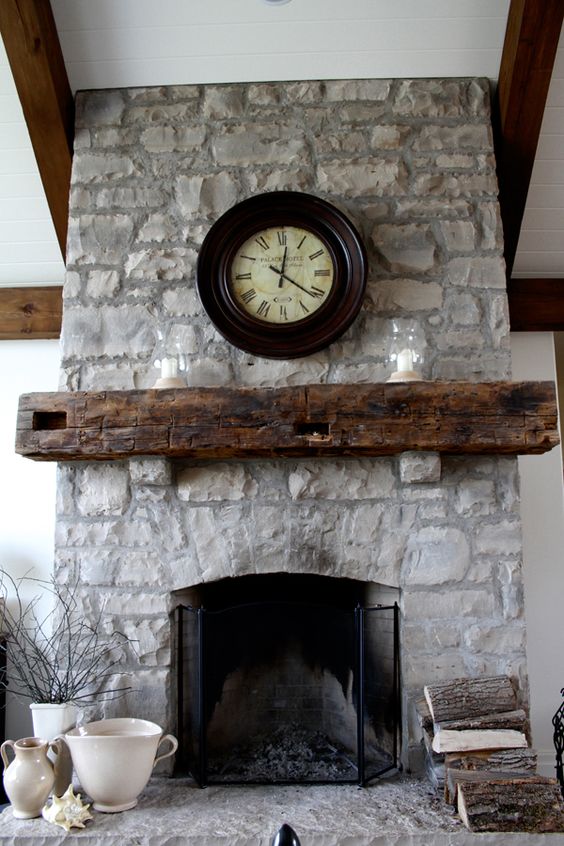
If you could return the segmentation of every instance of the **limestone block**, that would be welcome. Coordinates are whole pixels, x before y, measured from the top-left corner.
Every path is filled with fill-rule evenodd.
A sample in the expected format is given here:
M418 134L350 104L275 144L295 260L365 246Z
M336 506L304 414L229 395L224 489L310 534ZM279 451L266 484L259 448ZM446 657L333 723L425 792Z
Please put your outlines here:
M441 652L445 649L460 647L462 638L460 624L437 621L430 626L421 623L413 624L407 621L402 627L402 646L412 653L419 653L423 647L428 652Z
M199 502L252 499L256 496L258 487L256 482L245 465L223 462L218 462L213 464L197 465L180 470L177 475L176 482L178 497L184 501L194 501Z
M390 464L386 462L372 461L368 459L352 459L348 461L306 461L298 465L289 475L288 484L291 499L304 499L311 498L355 500L360 499L378 499L388 497L394 489L394 478Z
M220 385L227 385L233 382L233 373L231 361L226 360L215 360L203 358L193 358L189 364L189 377L190 385L197 387L206 387Z
M395 114L420 118L447 117L459 117L465 112L465 94L462 82L433 79L413 79L400 82L392 107Z
M502 257L467 257L455 258L448 262L447 269L449 282L454 285L481 288L496 288L505 290L506 284L505 266Z
M438 168L443 169L455 169L455 170L476 168L476 159L472 154L449 153L444 153L436 156L435 161ZM432 158L428 159L429 163L432 163Z
M439 654L418 655L412 656L408 653L402 663L403 681L409 687L415 687L420 689L431 679L453 678L464 677L467 673L464 655L458 649L442 650Z
M332 160L319 164L316 170L316 177L319 190L332 194L339 194L345 197L385 196L396 196L405 193L407 186L407 174L404 164L398 160L386 160L370 159L365 161L357 160L345 163L341 160Z
M399 215L408 217L413 219L420 217L428 218L439 217L445 218L454 217L467 217L471 215L472 209L469 202L465 199L450 198L446 207L444 201L435 197L426 197L415 199L401 199L397 200L397 211Z
M354 102L349 102L339 108L337 113L339 125L366 125L367 128L386 117L388 110L388 106L386 102L366 101L358 101ZM325 118L322 123L316 127L316 131L330 131L332 126L331 119L334 116L330 113L325 113Z
M498 475L496 488L500 504L504 511L514 512L519 513L519 479L517 457L499 457L497 461L497 471Z
M470 565L470 551L468 542L463 532L456 528L427 526L421 529L410 536L407 545L404 566L404 584L430 586L462 581Z
M403 612L406 619L417 620L482 618L492 617L495 611L495 598L490 590L482 589L463 589L444 591L415 591L407 589L403 593Z
M448 301L449 311L449 318L454 326L475 326L480 324L482 319L482 309L480 299L474 295L469 293L460 293L455 291L449 293Z
M218 216L232 206L239 198L240 187L234 177L226 172L216 174L191 176L182 175L177 178L175 185L175 193L176 201L183 215L188 216Z
M96 299L101 298L113 297L119 286L119 273L115 270L93 270L88 273L86 289L86 293L90 296Z
M478 219L480 238L480 246L482 250L503 250L503 231L499 209L497 203L481 203L478 207Z
M71 180L73 185L81 183L87 184L104 183L110 180L115 180L142 175L140 164L129 157L124 155L103 155L83 152L74 159Z
M160 206L166 201L166 193L159 188L154 187L120 186L118 187L102 188L95 193L94 198L95 205L97 209L135 209L139 208L144 209Z
M171 484L171 465L169 459L156 457L146 458L136 458L129 459L129 467L131 483L137 485L146 485L167 486Z
M437 247L430 225L420 224L392 225L387 224L377 224L374 228L371 235L372 241L388 268L396 273L408 272L425 273L434 268L437 260Z
M405 128L397 126L383 125L372 127L370 138L370 145L372 149L399 149L406 134Z
M132 390L139 387L137 368L129 362L96 363L83 365L80 370L80 382L71 390Z
M440 454L436 453L422 452L413 450L402 453L399 457L400 478L402 483L406 484L439 482L441 477L441 459Z
M170 665L171 649L171 626L167 617L129 619L121 615L113 621L116 628L120 627L125 635L134 642L134 649L137 660L141 666L166 666ZM140 615L146 613L144 609L140 609Z
M271 360L247 356L240 359L237 367L241 384L251 386L273 386L296 385L325 382L329 371L329 364L326 357L322 353L312 356L287 360Z
M524 625L505 626L492 626L474 625L465 630L464 639L466 646L478 655L485 652L504 656L512 652L518 652L523 653L525 649L526 634Z
M166 96L167 92L172 101L183 101L187 100L189 101L196 100L200 94L200 86L193 84L185 84L183 85L174 85L164 87L158 90L163 91ZM159 100L162 99L156 94L154 99ZM145 89L149 91L156 91L156 89ZM130 91L134 90L136 89L130 89Z
M490 104L489 101L489 82L485 79L473 79L468 83L467 96L467 101L471 114L478 116L483 115L487 120L489 117Z
M99 306L101 307L66 308L63 320L62 349L64 358L96 356L127 356L131 358L150 353L154 347L155 339L152 317L144 306Z
M76 98L76 112L75 119L78 127L96 127L102 125L120 125L125 107L125 102L122 92L109 89L94 91L78 91Z
M449 331L440 333L437 340L437 350L447 350L451 349L456 350L466 348L475 350L479 350L485 346L484 333L480 328L464 327L456 327Z
M140 230L136 242L148 242L152 241L159 243L173 239L178 236L177 225L170 215L158 211L150 216Z
M369 308L373 308L377 311L395 310L399 307L408 311L429 310L442 308L443 302L443 287L435 282L424 282L408 278L396 278L394 279L378 279L367 286L367 298L366 303Z
M66 271L64 280L63 291L63 299L68 300L73 299L81 294L81 278L79 273L75 271Z
M226 541L226 523L230 518L229 510L223 508L220 519L216 520L216 513L213 508L205 507L186 509L184 516L184 520L191 547L195 552L197 562L191 561L191 569L194 574L193 581L186 581L185 586L189 586L204 581L210 581L234 575L233 565L228 552ZM241 557L249 559L249 554ZM243 531L240 539L244 537ZM248 544L247 550L251 548Z
M312 141L313 147L317 155L324 156L336 153L347 153L351 155L366 153L367 149L367 143L365 135L359 131L353 131L349 132L315 135Z
M164 290L162 296L162 303L165 310L169 315L180 317L191 317L202 313L202 308L195 288L184 285L181 288Z
M365 100L384 101L388 98L391 88L391 80L381 79L372 79L356 80L352 79L350 80L329 80L325 82L325 99L330 102L340 102L346 100Z
M413 149L422 151L431 150L449 150L456 152L465 149L474 149L478 151L492 150L491 134L486 124L466 124L467 125L435 126L424 125L420 127L413 144Z
M118 147L129 147L137 143L138 137L138 133L136 129L120 127L102 127L94 126L90 132L93 147L110 148L116 153Z
M456 495L455 506L457 513L466 516L475 516L491 514L495 511L496 505L495 486L493 481L489 480L480 480L468 479L460 483L457 489Z
M361 364L352 363L336 364L331 369L331 375L329 381L334 384L382 382L386 380L390 374L390 370L387 364L380 362L366 362Z
M163 616L168 614L170 610L171 600L169 592L157 589L153 592L143 591L137 587L131 591L122 589L118 592L109 593L104 599L104 611L109 615L129 615L133 617L158 615Z
M313 191L313 179L311 171L305 168L293 168L291 167L278 170L270 168L261 170L259 169L254 169L246 174L249 188L252 193L278 190Z
M122 462L84 463L77 474L75 482L75 492L78 512L83 516L100 516L124 514L128 507L130 499L129 482L129 476L126 465Z
M275 106L279 105L282 99L282 86L270 83L255 83L248 86L247 95L249 104L255 106Z
M484 523L477 529L475 538L476 548L478 553L504 557L519 554L521 550L521 529L520 522L516 521L502 520L490 525Z
M214 86L207 85L204 90L203 111L205 117L209 119L217 119L222 120L239 117L244 113L244 90L243 86L228 85Z
M506 348L509 342L509 331L510 327L508 302L506 293L501 293L490 297L489 307L487 310L489 327L491 332L493 349Z
M59 462L56 466L56 510L57 516L70 515L75 512L74 483L76 472L76 468L71 464Z
M119 689L125 685L130 687L126 694L116 699L105 701L101 707L102 711L98 718L110 719L116 717L140 717L155 722L167 732L170 691L170 672L168 668L147 667L137 670L124 677L118 674L112 682L112 687ZM123 837L115 841L115 846L123 843ZM154 809L151 814L153 826L155 815ZM111 842L111 837L103 837L107 842Z
M163 557L158 554L158 546L145 550L120 550L117 556L117 563L115 583L118 586L137 588L141 585L144 589L153 588L157 589L170 582L170 574Z
M96 215L84 214L78 219L72 217L69 221L67 252L67 260L69 264L91 264L95 263L110 264L120 264L132 241L133 229L133 220L127 215Z
M470 221L462 221L446 221L441 223L440 227L447 251L455 252L473 252L475 248L475 231L474 224Z
M190 118L196 117L198 113L198 106L196 102L180 103L166 103L161 101L146 105L139 105L128 108L125 118L126 124L137 124L144 127L153 124L161 124L166 127L176 123L183 123Z
M197 258L196 251L180 247L172 247L167 249L155 248L149 248L130 253L127 257L124 266L126 277L130 279L141 279L150 281L159 280L169 281L181 279L189 275L195 266Z
M308 150L304 134L296 125L287 123L223 126L212 141L212 148L217 165L235 165L250 166L273 163L280 164L302 163L308 159Z
M79 522L66 518L57 520L55 535L55 542L58 549L67 546L86 548L104 546L116 546L139 549L145 548L152 544L154 540L150 523L146 520L137 521L108 519L90 520L86 522Z
M413 192L418 195L426 196L430 194L456 198L462 195L474 196L487 195L494 195L497 191L497 183L495 177L490 174L479 174L467 174L463 180L456 175L442 174L424 174L416 177L413 182Z
M201 148L205 139L205 127L189 127L155 126L144 130L141 134L141 144L151 153L164 153L179 152L184 153L197 151Z

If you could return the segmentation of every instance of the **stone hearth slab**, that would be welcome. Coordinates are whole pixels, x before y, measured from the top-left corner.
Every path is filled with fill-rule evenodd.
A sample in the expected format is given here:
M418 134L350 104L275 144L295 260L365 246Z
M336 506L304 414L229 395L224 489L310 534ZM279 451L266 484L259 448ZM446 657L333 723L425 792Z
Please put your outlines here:
M113 815L94 813L94 820L82 831L75 829L69 834L41 819L26 821L15 820L9 808L0 816L0 842L6 846L56 846L71 839L84 844L102 844L106 846L270 846L274 834L285 821L293 826L301 840L302 846L472 846L564 846L564 834L473 834L468 832L425 782L402 778L385 780L363 789L352 786L267 786L211 787L200 791L191 780L154 778L144 792L137 807L127 812Z

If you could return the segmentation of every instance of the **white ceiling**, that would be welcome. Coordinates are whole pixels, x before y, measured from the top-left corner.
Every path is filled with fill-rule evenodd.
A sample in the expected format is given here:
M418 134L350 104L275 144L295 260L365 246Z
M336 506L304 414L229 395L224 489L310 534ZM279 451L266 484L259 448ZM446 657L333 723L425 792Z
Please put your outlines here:
M72 89L220 82L325 78L485 76L497 79L510 0L346 0L297 0L275 8L257 0L55 0L51 1ZM4 49L0 44L0 286L61 284L64 270ZM564 242L564 144L564 58L561 46L549 102L531 196L533 208L528 213L517 263L522 275L564 275L564 252L557 247Z

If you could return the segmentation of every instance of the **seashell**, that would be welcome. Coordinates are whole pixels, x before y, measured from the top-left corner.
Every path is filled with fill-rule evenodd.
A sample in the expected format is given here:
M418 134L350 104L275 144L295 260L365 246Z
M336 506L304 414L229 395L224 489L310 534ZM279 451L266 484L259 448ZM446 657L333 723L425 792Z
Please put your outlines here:
M90 804L83 804L81 800L81 794L74 795L72 783L70 784L64 794L60 797L53 795L51 805L45 805L42 810L42 816L48 821L60 826L69 832L71 827L85 828L84 822L93 818L89 811Z

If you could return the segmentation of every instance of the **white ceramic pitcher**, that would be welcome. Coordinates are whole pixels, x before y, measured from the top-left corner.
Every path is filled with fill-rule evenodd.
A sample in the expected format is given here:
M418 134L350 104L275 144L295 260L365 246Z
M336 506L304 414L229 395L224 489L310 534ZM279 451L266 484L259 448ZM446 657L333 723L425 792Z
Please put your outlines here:
M61 746L55 741L49 742L41 738L29 737L17 741L7 740L0 746L0 752L5 769L3 778L5 791L11 803L14 817L24 819L38 817L54 785L57 772L57 761L53 766L47 756L47 752L53 748L58 754ZM14 752L14 759L10 762L8 755L8 748Z
M161 727L147 720L132 718L115 718L92 722L66 732L63 737L70 749L74 768L83 789L93 801L93 808L99 811L112 813L129 809L136 805L138 796L147 784L154 766L160 761L174 754L179 744L174 736L169 734L163 736ZM157 755L158 747L167 740L172 747L162 755Z

